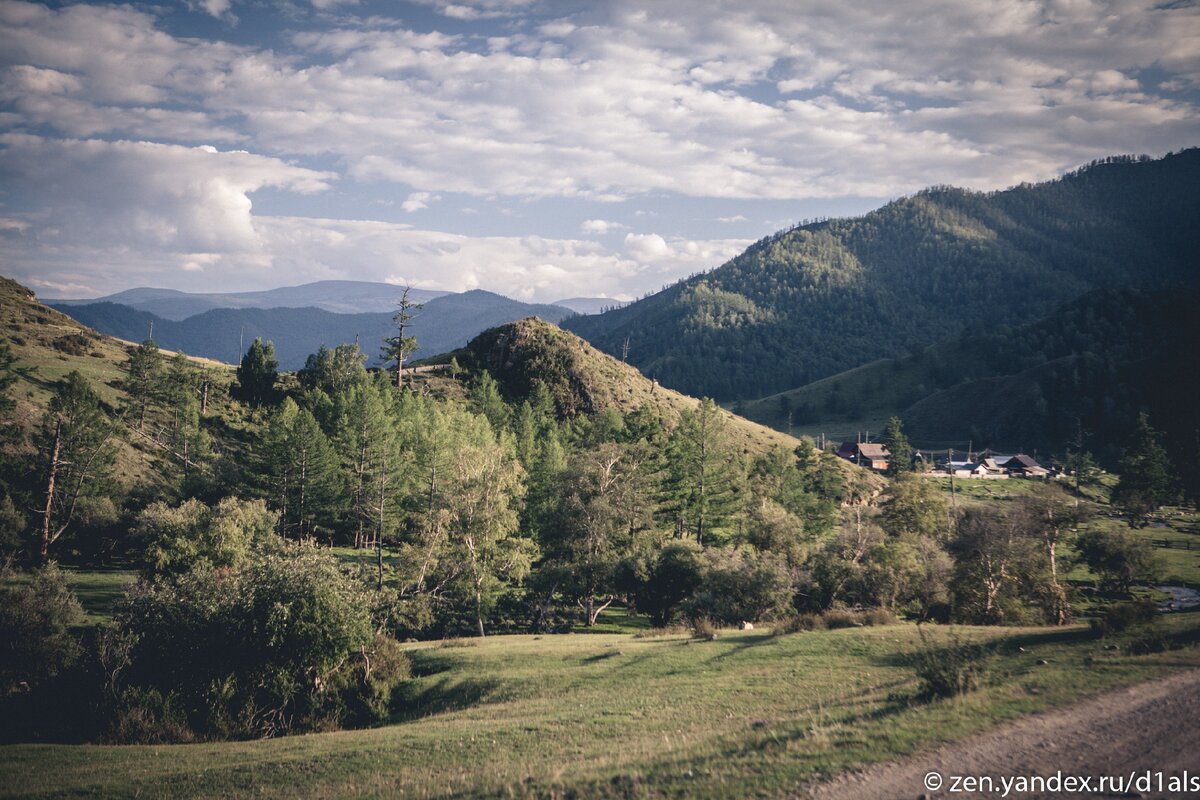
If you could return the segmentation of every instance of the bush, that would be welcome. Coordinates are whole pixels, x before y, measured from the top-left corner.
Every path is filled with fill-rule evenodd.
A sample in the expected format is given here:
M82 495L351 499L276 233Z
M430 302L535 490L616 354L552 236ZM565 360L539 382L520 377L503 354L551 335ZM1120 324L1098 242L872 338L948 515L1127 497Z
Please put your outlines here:
M83 620L83 613L78 601L67 585L65 574L53 562L25 576L6 566L0 568L0 693L4 694L29 688L41 680L54 677L75 662L82 650L70 628Z
M174 508L161 502L152 503L139 514L134 525L134 535L144 546L146 567L150 574L176 573L199 567L236 567L246 562L255 549L268 549L279 541L274 533L279 515L268 510L263 500L245 501L228 496L211 508L193 498Z
M783 618L776 623L772 630L773 635L784 635L813 630L821 626L820 617L812 613L802 613L791 615Z
M370 613L372 599L342 573L335 557L314 547L257 556L240 568L203 568L134 587L118 620L120 633L134 642L128 651L124 687L132 707L146 710L145 718L175 724L161 709L179 707L189 730L206 737L254 737L337 727L345 722L375 721L383 713L395 683L407 676L407 661L385 640L374 637Z
M821 615L821 621L824 626L829 629L838 629L861 626L862 622L860 616L854 612L843 610L830 610Z
M1137 581L1152 581L1156 571L1152 549L1146 542L1126 532L1093 530L1080 535L1077 540L1077 547L1083 561L1091 571L1100 577L1102 586L1113 591L1125 592Z
M776 615L791 606L792 588L790 577L782 559L768 555L714 552L707 555L707 568L704 572L703 586L690 598L683 603L684 614L690 618L704 617L725 625L736 625L741 622L757 622Z
M1157 614L1157 608L1153 601L1143 598L1136 600L1117 603L1107 606L1100 617L1091 621L1090 625L1093 631L1102 636L1121 632L1133 627L1143 625L1152 622Z
M701 616L689 619L689 630L694 638L709 640L713 640L717 638L718 634L718 627L707 617Z
M982 684L991 650L982 645L962 642L955 637L947 647L924 646L915 655L916 675L920 681L918 696L923 699L954 697L977 689Z

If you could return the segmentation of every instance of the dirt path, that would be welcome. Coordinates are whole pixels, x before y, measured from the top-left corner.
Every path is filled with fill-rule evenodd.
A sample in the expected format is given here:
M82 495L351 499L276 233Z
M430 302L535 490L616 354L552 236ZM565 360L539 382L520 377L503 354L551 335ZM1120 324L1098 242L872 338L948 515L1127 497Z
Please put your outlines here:
M1092 776L1091 792L1009 791L1008 798L1129 797L1200 797L1200 785L1190 793L1169 790L1135 785L1126 791L1098 791L1099 775L1114 775L1128 782L1131 772L1143 777L1147 770L1182 777L1185 769L1190 776L1200 776L1200 670L1189 670L1168 677L1102 695L1071 706L1022 719L965 741L941 747L935 751L849 773L810 788L811 800L890 800L928 798L1002 797L1004 789L999 780L1019 776ZM950 791L952 776L992 776L994 790L968 792L962 783L957 792ZM929 791L924 781L931 770L941 774L943 782L940 791Z

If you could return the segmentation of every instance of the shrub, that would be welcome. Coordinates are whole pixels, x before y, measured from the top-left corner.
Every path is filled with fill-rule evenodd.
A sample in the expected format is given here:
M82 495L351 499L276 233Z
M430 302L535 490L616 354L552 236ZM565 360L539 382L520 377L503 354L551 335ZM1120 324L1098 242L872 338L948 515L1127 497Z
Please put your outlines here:
M859 626L863 624L858 614L851 611L841 610L830 610L821 615L821 621L824 626L829 629L838 629Z
M244 563L255 549L268 549L279 544L274 532L278 517L261 500L245 501L228 496L211 508L193 498L174 508L161 502L152 503L139 514L135 522L134 533L145 549L145 564L150 574L176 573L199 567L237 567Z
M862 624L866 626L884 626L897 624L899 620L892 610L883 608L865 610L860 617Z
M1102 636L1121 632L1133 627L1147 624L1153 620L1157 613L1157 608L1153 601L1145 598L1112 604L1106 607L1100 617L1091 621L1090 625L1093 631Z
M820 616L810 613L801 613L787 616L779 620L772 629L772 635L784 635L813 630L820 625Z
M791 605L792 585L785 563L777 557L761 554L729 553L714 552L707 555L708 564L704 574L703 586L693 596L683 603L684 612L689 618L704 617L725 625L735 625L743 621L754 622L777 615Z
M64 573L53 562L29 575L28 580L7 566L0 568L0 693L7 693L29 687L41 680L53 677L74 663L82 650L70 628L83 620L82 610L75 596L68 587Z
M709 640L717 639L718 629L710 618L703 616L689 619L689 630L694 638Z
M979 644L963 642L955 637L947 647L934 647L926 643L915 655L915 671L920 682L918 696L923 699L931 699L939 697L953 697L975 690L982 684L990 654L989 649Z
M135 642L129 650L125 688L160 692L164 706L179 705L191 731L204 736L233 737L270 736L294 731L335 727L345 720L377 719L399 675L406 675L406 660L372 634L371 598L343 574L334 556L313 547L256 556L240 568L202 568L135 587L118 618L121 632ZM362 674L361 685L354 683L349 673Z
M1083 561L1091 571L1100 577L1102 586L1115 591L1127 591L1134 582L1152 580L1156 571L1152 549L1146 542L1125 532L1093 530L1080 535L1077 540L1077 547Z

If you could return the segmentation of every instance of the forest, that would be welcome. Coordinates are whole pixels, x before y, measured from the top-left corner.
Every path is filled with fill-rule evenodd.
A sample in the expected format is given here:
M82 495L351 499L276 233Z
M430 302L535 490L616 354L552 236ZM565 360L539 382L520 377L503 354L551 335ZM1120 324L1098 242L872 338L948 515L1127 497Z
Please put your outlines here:
M810 440L768 435L712 402L683 399L545 322L527 320L484 333L467 347L417 371L404 366L419 344L410 333L411 310L402 306L383 349L389 369L367 371L358 345L319 348L296 373L280 372L272 342L252 341L235 372L160 350L153 340L119 348L114 379L96 383L76 368L51 381L19 358L57 317L28 301L18 348L0 344L0 386L5 420L0 545L7 554L0 625L4 714L9 737L74 741L157 742L253 738L375 724L405 709L412 670L402 642L519 632L556 633L594 627L606 609L647 618L650 626L686 625L705 637L724 627L772 621L783 630L890 623L899 618L980 624L1066 624L1081 599L1063 577L1062 546L1091 508L1078 500L1095 474L1079 451L1075 484L1041 484L1005 508L959 507L899 457L886 481L817 449ZM1113 490L1133 526L1179 495L1157 431L1143 416L1125 454L1129 477ZM1146 542L1118 530L1080 536L1081 556L1117 596L1154 575ZM63 567L134 567L140 576L99 625L85 625ZM50 340L64 365L102 361L104 338L79 330ZM17 389L41 380L48 399L20 416ZM904 426L895 419L886 436L893 453L906 452Z
M1105 159L1049 182L984 193L934 186L859 217L806 223L765 238L722 266L687 279L625 307L599 315L567 319L563 324L609 354L624 353L643 373L685 393L725 401L750 401L798 387L881 358L904 358L935 343L1004 326L1017 327L1046 318L1059 307L1093 290L1196 288L1198 198L1192 189L1200 176L1200 150L1190 149L1155 160L1128 157Z

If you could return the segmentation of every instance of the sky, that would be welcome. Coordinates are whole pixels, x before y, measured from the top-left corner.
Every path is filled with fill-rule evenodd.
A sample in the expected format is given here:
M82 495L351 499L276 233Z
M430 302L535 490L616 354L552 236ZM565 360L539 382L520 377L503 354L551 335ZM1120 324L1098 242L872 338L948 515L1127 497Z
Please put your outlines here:
M539 303L583 295L631 299L723 263L757 239L806 219L856 215L934 183L989 190L1053 177L1101 156L1130 153L1155 155L1200 144L1200 5L1190 0L856 0L852 2L655 0L595 2L560 0L190 0L180 3L40 3L0 0L0 271L47 297L94 297L141 285L200 291L243 291L332 279L372 280L454 291L481 288Z

